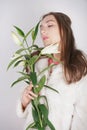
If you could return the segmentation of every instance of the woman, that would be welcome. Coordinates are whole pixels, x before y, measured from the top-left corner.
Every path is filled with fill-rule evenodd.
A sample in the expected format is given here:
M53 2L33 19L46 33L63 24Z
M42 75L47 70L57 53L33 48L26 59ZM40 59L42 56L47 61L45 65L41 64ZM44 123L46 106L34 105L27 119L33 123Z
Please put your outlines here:
M55 127L56 130L87 130L87 122L86 124L87 118L87 101L86 103L87 97L87 60L82 51L78 50L75 45L75 41L71 27L71 22L70 18L66 15L62 13L58 12L50 12L42 17L40 28L41 35L44 46L47 46L51 44L57 43L58 45L58 51L61 53L55 54L52 55L57 59L58 59L58 63L49 71L45 72L45 73L47 77L47 85L51 86L60 92L59 93L59 94L54 93L54 92L47 89L43 90L42 93L46 95L48 100L50 112L49 113L49 118ZM31 107L31 100L35 98L38 95L35 95L32 91L32 83L29 87L25 88L22 95L20 100L18 101L17 112L18 116L21 117L27 117L26 123L25 127L32 122ZM43 68L48 65L49 61L48 59L40 59L36 65L37 71L39 71ZM42 64L43 66L40 65Z

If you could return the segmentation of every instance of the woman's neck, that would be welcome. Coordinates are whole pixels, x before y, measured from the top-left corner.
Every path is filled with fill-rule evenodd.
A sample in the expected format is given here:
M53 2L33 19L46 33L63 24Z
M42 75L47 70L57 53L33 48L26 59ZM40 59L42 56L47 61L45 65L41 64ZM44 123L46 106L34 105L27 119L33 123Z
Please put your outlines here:
M56 61L57 60L59 63L60 61L60 53L56 54L53 54L53 55Z

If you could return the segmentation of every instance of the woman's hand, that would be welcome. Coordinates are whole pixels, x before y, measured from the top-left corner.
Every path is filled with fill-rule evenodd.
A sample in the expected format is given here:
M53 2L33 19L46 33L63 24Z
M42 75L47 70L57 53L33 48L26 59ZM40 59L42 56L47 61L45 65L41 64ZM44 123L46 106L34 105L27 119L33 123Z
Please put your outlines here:
M26 87L22 95L21 104L22 102L22 105L24 111L27 106L31 101L32 100L36 97L38 96L36 94L32 92L32 87L33 87L31 83L28 87Z

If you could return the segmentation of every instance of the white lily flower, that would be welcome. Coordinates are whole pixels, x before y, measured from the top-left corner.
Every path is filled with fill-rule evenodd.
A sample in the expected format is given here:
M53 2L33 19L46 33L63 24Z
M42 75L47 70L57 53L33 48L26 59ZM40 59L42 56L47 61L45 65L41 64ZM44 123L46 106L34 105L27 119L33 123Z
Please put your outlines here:
M56 44L52 44L48 46L43 49L42 48L41 54L51 54L60 53L60 51L58 51L58 48L59 44L58 43Z
M23 44L20 40L18 36L17 36L15 32L11 32L12 37L15 43L20 46Z

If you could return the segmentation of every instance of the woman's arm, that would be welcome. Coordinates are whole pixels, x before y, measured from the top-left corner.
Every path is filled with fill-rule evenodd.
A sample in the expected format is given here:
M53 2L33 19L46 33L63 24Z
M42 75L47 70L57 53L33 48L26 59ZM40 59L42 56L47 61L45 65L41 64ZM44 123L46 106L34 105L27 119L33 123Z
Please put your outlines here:
M84 76L86 77L82 79L80 83L79 81L79 85L76 92L77 94L77 98L76 102L74 106L74 113L72 123L71 130L87 130L87 76Z

